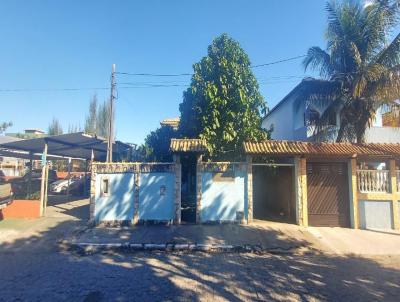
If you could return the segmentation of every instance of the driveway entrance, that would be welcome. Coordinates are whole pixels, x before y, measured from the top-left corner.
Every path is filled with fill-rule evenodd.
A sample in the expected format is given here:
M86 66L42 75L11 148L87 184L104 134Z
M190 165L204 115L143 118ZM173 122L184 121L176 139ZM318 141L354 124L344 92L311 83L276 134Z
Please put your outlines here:
M331 226L350 227L350 217L348 180L347 163L335 162L328 163L324 162L307 162L308 203L308 209L309 225L314 226Z
M253 215L254 219L263 220L268 220L281 222L294 223L296 222L296 215L294 181L294 167L289 165L273 166L261 165L253 165Z

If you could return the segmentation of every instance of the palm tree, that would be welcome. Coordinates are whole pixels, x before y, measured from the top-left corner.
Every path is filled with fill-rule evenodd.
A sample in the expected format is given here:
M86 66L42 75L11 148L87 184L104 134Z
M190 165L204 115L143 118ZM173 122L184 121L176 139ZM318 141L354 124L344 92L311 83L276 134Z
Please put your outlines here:
M360 143L364 142L365 130L370 127L377 111L381 106L399 107L400 89L400 33L397 33L392 41L388 44L388 36L392 36L399 20L400 0L377 0L368 2L347 0L339 3L332 1L327 3L326 8L328 15L328 27L326 33L327 47L325 51L319 47L311 47L308 52L303 62L305 70L310 69L318 72L322 79L309 79L300 94L302 100L306 100L306 104L310 104L324 102L325 109L321 115L310 121L315 127L315 132L322 132L332 121L332 115L337 114L340 124L336 141L356 141Z

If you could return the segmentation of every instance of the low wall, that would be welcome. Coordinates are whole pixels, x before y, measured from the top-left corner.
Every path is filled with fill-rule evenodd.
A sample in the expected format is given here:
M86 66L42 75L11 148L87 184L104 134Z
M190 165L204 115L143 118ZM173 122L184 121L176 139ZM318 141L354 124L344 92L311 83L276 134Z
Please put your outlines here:
M198 170L197 177L199 178L198 185L198 196L197 207L198 211L197 220L198 223L224 222L239 223L244 223L248 221L247 204L247 163L214 163L201 163L197 165Z
M96 223L116 223L125 222L134 224L148 221L157 222L180 222L180 186L181 178L180 174L181 166L177 163L114 163L110 164L98 163L94 163L92 167L91 190L91 219Z
M0 220L4 219L13 218L39 218L40 216L40 201L38 200L13 200L11 204L0 210Z

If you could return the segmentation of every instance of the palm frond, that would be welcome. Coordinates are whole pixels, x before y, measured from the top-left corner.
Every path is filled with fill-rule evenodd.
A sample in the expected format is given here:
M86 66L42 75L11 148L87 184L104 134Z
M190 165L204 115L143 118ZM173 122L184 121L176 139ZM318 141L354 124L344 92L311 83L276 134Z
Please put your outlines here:
M376 56L376 63L377 63L390 67L400 64L400 33L399 33L390 44L383 48L380 53Z
M306 71L309 67L310 68L315 71L315 70L319 70L320 76L324 78L328 78L332 73L333 71L333 67L331 63L331 60L330 55L319 47L312 47L308 50L307 55L303 61L303 65Z

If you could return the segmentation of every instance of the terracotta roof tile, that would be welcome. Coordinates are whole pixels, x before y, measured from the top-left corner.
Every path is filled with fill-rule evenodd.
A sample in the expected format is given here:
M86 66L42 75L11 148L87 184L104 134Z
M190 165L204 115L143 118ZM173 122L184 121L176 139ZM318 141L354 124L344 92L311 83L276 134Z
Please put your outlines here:
M400 156L400 144L390 143L373 143L367 144L345 143L330 143L324 142L320 143L314 142L279 141L272 141L254 142L245 142L244 145L245 152L248 154L281 155L337 155L341 156L364 155L373 155Z
M172 152L206 152L207 150L206 143L204 140L198 139L171 139L170 148Z

